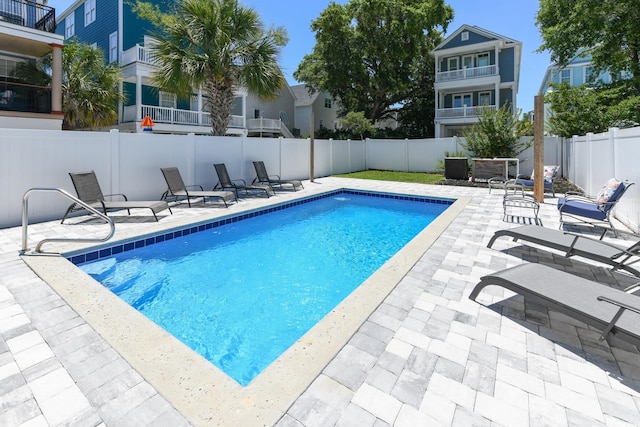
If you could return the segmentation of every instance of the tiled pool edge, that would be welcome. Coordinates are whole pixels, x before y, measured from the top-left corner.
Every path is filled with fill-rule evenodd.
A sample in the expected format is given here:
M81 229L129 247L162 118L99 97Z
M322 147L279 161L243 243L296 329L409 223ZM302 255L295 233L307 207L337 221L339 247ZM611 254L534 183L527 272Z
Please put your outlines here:
M177 229L173 229L163 233L145 236L135 240L126 241L113 246L101 247L95 250L86 250L74 251L64 256L76 265L146 246L162 242L225 225L264 215L317 200L342 194L357 194L375 197L431 203L452 205L456 199L390 193L343 188L316 195L306 197L293 201L281 203L272 207L261 208L244 213L239 213L235 215L218 219L214 219L192 226L187 226Z
M196 425L204 424L239 425L273 424L323 369L361 325L469 201L460 197L456 202L389 261L339 306L247 387L243 389L216 368L180 343L160 329L137 327L139 323L152 323L121 300L88 277L64 258L34 257L24 260L44 279L150 382L167 399ZM298 362L292 371L291 359ZM150 345L141 345L146 340ZM51 260L56 264L52 269Z

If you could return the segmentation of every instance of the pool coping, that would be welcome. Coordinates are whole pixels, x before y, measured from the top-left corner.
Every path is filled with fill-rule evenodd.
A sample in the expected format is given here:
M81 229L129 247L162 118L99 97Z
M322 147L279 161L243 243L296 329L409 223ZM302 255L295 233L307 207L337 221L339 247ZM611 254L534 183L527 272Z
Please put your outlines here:
M469 202L470 198L460 197L308 332L286 351L247 386L242 387L208 361L179 341L76 267L63 256L23 256L24 262L46 282L104 338L161 394L194 425L273 425L322 371L433 243ZM317 193L336 192L335 188ZM297 199L313 197L306 194ZM420 194L420 198L431 197Z

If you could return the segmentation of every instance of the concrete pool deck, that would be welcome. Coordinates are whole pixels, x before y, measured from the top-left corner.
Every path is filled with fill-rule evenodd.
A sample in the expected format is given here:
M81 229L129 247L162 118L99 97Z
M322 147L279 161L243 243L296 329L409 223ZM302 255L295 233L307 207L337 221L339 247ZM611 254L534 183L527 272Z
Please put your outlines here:
M136 367L129 354L120 354L105 331L99 333L91 323L101 318L111 325L114 306L86 310L69 302L79 290L70 286L63 297L36 275L19 256L21 228L0 229L0 425L276 425L280 426L553 425L640 425L640 360L638 349L623 342L600 343L597 332L572 319L524 300L496 286L483 291L477 304L466 297L482 275L524 262L542 262L601 282L626 284L633 279L600 266L566 259L560 255L499 239L491 250L485 246L495 230L520 224L502 221L502 197L485 189L326 178L320 178L314 183L306 183L304 192L279 192L277 198L249 198L227 209L212 207L177 208L156 223L151 216L118 217L116 238L127 238L222 215L231 214L335 188L354 188L465 199L466 203L446 227L410 248L408 253L377 280L391 291L381 304L373 300L374 312L355 322L355 332L336 332L335 341L344 340L335 351L312 345L316 338L301 345L310 365L299 366L309 379L300 379L294 371L273 370L273 378L285 378L285 388L269 388L272 381L258 377L271 397L267 403L240 389L230 396L238 404L208 418L190 414L184 406L226 399L217 382L221 379L202 373L200 390L173 393L156 385L152 370ZM105 226L78 218L67 226L52 222L29 226L30 246L44 237L105 235ZM539 214L544 227L557 228L559 221L554 199L548 197ZM44 250L72 251L76 246L51 243ZM39 269L49 269L46 257L30 257ZM62 273L55 282L73 283L70 273ZM138 334L121 334L115 338L138 341ZM156 375L166 375L167 367L158 363ZM107 294L95 297L95 302L106 304ZM351 312L345 311L337 317L351 321ZM192 365L199 362L187 352L184 356ZM337 320L336 327L349 322ZM320 338L331 342L333 335Z

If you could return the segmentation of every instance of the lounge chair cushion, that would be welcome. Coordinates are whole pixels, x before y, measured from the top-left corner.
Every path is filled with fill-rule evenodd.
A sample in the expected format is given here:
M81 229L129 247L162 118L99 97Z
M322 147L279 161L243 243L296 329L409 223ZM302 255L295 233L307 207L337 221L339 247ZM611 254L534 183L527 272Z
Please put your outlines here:
M570 200L565 203L565 198L559 198L557 203L558 209L562 208L562 213L581 216L597 220L607 220L607 213L601 209L602 205L579 201L577 200Z
M534 180L532 179L516 179L515 183L519 185L522 185L526 187L534 187ZM543 184L545 189L552 189L553 187L553 183L552 181L548 181L545 179Z
M611 202L616 200L624 189L624 185L618 180L614 178L610 178L604 185L597 194L596 199L599 204L599 209L606 212L607 203L611 201Z

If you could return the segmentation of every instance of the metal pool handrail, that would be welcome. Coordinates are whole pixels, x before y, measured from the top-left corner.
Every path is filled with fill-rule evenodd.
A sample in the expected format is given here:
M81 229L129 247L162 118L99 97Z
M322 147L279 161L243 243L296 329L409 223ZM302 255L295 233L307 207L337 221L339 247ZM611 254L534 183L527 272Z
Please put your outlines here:
M87 210L97 215L110 224L110 232L105 238L52 238L44 239L38 242L35 248L35 254L42 253L41 248L43 244L51 242L103 242L109 240L115 234L115 225L112 219L90 206L86 203L73 196L64 190L57 188L31 188L25 192L23 196L22 209L22 253L26 253L28 249L27 245L28 223L28 200L31 193L38 192L56 192L61 194L75 203L81 205Z

